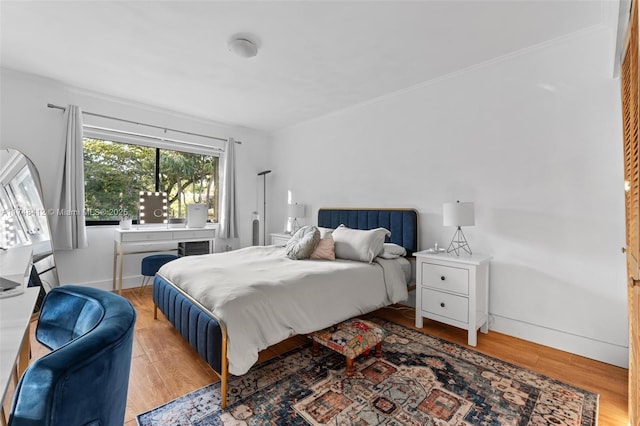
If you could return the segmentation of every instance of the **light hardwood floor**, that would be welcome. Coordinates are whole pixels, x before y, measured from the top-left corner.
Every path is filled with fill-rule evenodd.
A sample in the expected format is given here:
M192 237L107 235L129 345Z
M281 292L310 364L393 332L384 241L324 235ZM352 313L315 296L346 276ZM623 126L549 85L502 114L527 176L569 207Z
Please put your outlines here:
M135 415L146 411L217 380L216 376L204 362L179 335L160 312L157 320L153 320L153 305L150 288L146 287L142 292L136 289L123 291L123 296L131 301L138 314L136 325L125 426L136 426ZM480 333L475 350L599 394L599 407L598 426L628 426L627 403L627 370L491 331L486 335ZM466 331L431 321L425 320L423 332L466 346L467 336ZM414 323L412 308L391 308L380 309L375 315L412 328ZM261 352L260 361L273 357L304 343L306 338L297 336ZM47 351L39 345L32 336L32 352L35 359Z

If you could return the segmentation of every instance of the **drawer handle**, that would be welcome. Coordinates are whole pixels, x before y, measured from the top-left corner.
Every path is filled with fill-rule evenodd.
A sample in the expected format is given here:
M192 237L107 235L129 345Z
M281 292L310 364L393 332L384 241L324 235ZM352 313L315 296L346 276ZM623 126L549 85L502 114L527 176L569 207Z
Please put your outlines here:
M443 302L441 302L440 305L441 308L444 308L445 307L445 303Z
M443 282L445 280L445 276L441 276L440 278Z

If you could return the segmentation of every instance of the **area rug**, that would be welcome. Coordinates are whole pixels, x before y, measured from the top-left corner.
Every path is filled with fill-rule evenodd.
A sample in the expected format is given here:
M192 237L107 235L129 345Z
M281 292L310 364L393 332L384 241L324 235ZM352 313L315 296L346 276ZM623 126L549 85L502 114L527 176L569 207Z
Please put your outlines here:
M256 366L243 376L229 378L229 405L224 411L219 408L220 396L218 383L204 387L138 416L137 421L140 426L211 425L417 425L520 425L597 425L598 395L549 378L463 347L390 322L376 320L390 333L384 341L382 358L363 356L356 359L354 375L350 378L345 377L345 362L343 357L325 348L319 357L313 357L311 347L307 345Z

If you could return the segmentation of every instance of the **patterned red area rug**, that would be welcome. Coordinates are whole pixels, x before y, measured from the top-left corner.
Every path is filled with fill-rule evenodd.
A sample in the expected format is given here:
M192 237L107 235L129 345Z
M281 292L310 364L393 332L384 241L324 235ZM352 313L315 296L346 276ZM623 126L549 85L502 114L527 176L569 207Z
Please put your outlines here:
M220 410L219 382L188 394L137 417L138 425L328 425L457 425L597 425L598 395L569 385L465 348L390 322L379 321L389 333L383 345L383 358L369 356L356 359L354 376L346 378L344 358L325 348L319 357L313 357L310 346L303 347L256 366L244 376L230 378L229 406L224 410Z

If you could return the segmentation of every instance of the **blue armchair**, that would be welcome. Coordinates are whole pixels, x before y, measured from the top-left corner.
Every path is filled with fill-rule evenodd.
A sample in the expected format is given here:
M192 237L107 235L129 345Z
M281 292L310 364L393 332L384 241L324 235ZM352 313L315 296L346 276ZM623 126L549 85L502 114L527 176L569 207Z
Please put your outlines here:
M122 426L124 422L133 340L133 333L136 316L135 310L127 300L113 293L93 288L65 285L51 290L44 299L36 331L36 340L53 350L31 364L23 374L16 389L8 422L8 426Z

